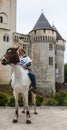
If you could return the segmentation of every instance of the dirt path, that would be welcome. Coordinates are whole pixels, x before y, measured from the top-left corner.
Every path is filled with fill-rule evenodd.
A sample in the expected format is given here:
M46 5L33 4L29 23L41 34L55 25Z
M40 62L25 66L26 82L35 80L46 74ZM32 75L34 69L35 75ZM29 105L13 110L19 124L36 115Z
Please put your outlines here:
M19 112L19 117L18 122L17 124L13 124L12 121L12 120L14 116L14 108L10 108L6 107L7 108L0 107L0 130L67 130L67 107L48 107L44 106L46 107L37 107L37 109L38 115L34 115L33 113L33 109L31 108L30 107L31 118L32 124L28 125L25 122L25 114L23 114L21 113L22 109L20 107Z

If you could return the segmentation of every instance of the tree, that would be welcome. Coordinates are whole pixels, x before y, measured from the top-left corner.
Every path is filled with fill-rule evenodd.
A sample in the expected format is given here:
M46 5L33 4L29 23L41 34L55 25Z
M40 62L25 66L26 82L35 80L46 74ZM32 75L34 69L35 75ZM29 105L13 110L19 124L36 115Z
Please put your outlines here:
M64 82L66 82L67 84L67 62L64 66Z

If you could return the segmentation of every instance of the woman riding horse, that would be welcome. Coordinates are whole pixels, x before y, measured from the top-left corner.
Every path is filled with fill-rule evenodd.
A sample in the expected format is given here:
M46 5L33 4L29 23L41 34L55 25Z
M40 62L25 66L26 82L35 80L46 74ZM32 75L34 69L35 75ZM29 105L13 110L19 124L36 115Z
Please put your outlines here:
M28 97L29 87L31 84L30 78L29 77L24 68L21 68L23 67L19 65L20 60L17 52L18 48L11 48L7 49L6 53L3 57L1 61L1 64L4 65L8 65L12 66L13 69L12 80L11 84L13 89L13 93L15 100L15 119L14 117L13 121L15 124L18 120L18 97L19 93L21 93L23 97L24 104L26 111L26 123L29 124L31 123L30 118L30 114L28 104ZM36 98L35 100L36 96L33 92L34 102L34 104L36 103ZM36 106L35 104L34 107L34 114L37 114L36 110Z

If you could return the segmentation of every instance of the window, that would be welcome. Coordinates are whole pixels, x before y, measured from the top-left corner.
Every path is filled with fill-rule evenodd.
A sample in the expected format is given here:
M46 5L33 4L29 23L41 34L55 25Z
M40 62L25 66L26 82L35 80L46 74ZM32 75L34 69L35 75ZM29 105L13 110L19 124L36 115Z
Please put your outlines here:
M45 38L45 39L47 43L47 35Z
M57 55L57 51L55 49L55 55Z
M0 12L0 23L8 23L8 17L6 13L2 12Z
M49 44L49 50L53 50L53 44Z
M3 41L8 42L9 42L9 36L5 35L3 37Z
M43 29L44 33L46 32L45 28L44 31Z
M9 42L9 36L7 36L7 42Z
M49 65L51 65L52 67L53 63L53 57L49 57Z
M54 30L52 30L52 34L54 34Z
M57 69L57 63L55 63L55 69Z
M34 30L34 34L36 34L36 30Z
M43 35L43 42L45 38L44 37Z
M5 36L3 36L3 41L5 41Z
M23 44L23 49L26 50L27 49L27 45L25 44Z
M3 18L4 17L0 16L0 23L3 23Z

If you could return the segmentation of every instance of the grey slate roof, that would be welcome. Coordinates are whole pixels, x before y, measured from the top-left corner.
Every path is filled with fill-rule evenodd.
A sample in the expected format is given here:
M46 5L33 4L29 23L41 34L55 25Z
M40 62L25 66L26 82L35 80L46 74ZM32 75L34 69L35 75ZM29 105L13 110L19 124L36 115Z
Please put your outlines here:
M57 39L55 40L61 40L65 41L60 34L54 25L53 26L52 25L53 29L57 34Z
M43 13L42 13L39 18L34 27L32 30L32 31L40 29L44 29L53 30L53 29L46 18Z

